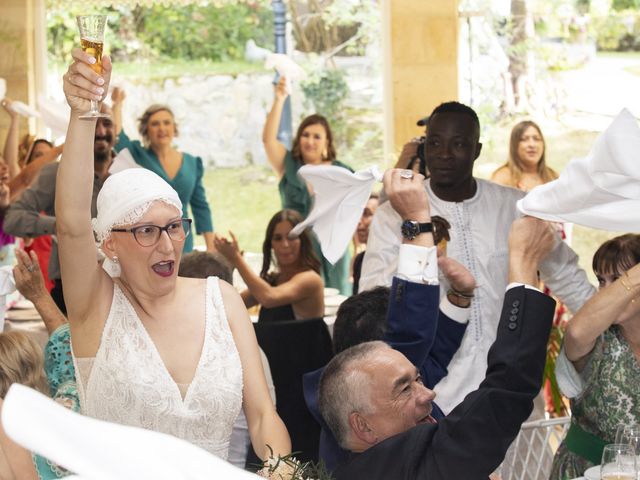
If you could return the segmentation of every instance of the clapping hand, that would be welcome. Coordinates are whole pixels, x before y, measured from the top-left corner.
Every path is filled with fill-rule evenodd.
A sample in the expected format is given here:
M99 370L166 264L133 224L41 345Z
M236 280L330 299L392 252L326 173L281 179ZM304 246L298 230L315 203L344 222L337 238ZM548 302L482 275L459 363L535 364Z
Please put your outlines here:
M240 249L236 238L232 231L229 230L230 240L223 236L219 234L215 234L214 242L214 246L218 252L219 252L234 266L236 266L237 259L243 255Z

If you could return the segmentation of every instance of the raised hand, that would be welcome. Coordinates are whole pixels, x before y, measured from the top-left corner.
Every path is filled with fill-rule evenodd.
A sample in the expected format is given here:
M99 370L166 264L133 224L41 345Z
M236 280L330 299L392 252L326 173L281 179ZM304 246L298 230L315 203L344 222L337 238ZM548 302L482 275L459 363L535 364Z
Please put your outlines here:
M234 267L239 256L240 258L242 254L240 250L237 240L233 232L229 231L229 233L231 240L219 234L215 234L214 242L214 246L216 250L222 254Z
M384 189L394 210L405 220L412 220L422 222L428 222L430 219L430 210L426 191L423 184L424 176L407 170L399 169L390 169L385 172L384 177Z
M510 282L524 283L533 286L537 285L537 270L540 263L560 241L559 236L551 224L542 220L530 216L526 216L513 222L509 236L509 276Z
M12 119L17 118L18 114L12 107L12 101L9 97L5 97L0 103L4 109L9 115Z
M447 279L452 289L457 292L467 295L473 295L473 292L476 287L476 280L466 267L457 261L448 257L442 256L438 258L438 265L443 274Z
M282 76L281 76L278 81L278 82L275 87L275 95L277 100L285 101L289 94L286 87L286 77Z
M119 87L114 87L112 91L111 96L112 104L114 105L123 103L126 98L126 94L125 90Z
M72 51L73 62L63 77L63 89L69 105L73 113L82 113L87 111L91 108L90 101L102 101L106 96L108 89L112 68L110 57L105 55L102 62L102 75L98 74L92 69L91 65L95 64L95 59L80 48L77 48Z
M33 250L29 254L19 248L15 250L17 263L13 270L16 287L21 294L27 299L35 303L38 298L49 294L46 288L42 272L39 265L37 254Z

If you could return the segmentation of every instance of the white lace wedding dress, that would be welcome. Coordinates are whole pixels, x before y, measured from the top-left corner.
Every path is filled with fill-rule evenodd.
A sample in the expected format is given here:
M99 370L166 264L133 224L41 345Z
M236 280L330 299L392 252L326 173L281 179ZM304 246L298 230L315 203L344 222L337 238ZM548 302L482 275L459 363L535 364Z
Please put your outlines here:
M82 413L91 417L166 433L186 440L222 458L227 459L231 430L242 404L242 370L239 356L228 324L217 277L209 277L206 283L206 311L205 336L201 357L191 384L183 386L184 396L166 368L153 342L134 309L119 287L115 284L111 310L106 321L99 348L95 358L74 358L76 368Z

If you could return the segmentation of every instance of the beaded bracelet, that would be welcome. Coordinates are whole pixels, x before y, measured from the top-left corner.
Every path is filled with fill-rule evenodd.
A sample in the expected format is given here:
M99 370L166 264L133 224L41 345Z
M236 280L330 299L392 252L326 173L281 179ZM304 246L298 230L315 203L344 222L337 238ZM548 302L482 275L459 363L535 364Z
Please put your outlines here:
M449 288L447 292L448 296L450 294L460 298L466 299L470 300L474 298L475 294L471 293L470 294L457 291L452 288Z

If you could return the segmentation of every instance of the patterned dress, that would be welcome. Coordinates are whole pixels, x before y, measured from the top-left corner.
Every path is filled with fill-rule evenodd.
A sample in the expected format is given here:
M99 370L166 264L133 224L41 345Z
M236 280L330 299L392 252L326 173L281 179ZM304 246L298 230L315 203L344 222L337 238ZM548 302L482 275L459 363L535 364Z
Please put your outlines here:
M75 412L79 412L80 408L74 367L72 355L69 324L66 323L55 330L51 335L44 349L45 370L47 377L52 398L59 403ZM70 473L42 456L34 454L33 459L40 480L48 480L66 477Z
M576 424L583 430L598 437L607 443L613 443L618 424L640 423L640 365L618 326L613 325L600 336L582 373L578 374L567 359L563 349L558 360L557 374L562 390L567 390L567 385L574 386L573 392L563 392L571 397L572 423ZM564 440L558 450L554 459L551 480L571 479L582 476L584 472L594 464L568 449Z

